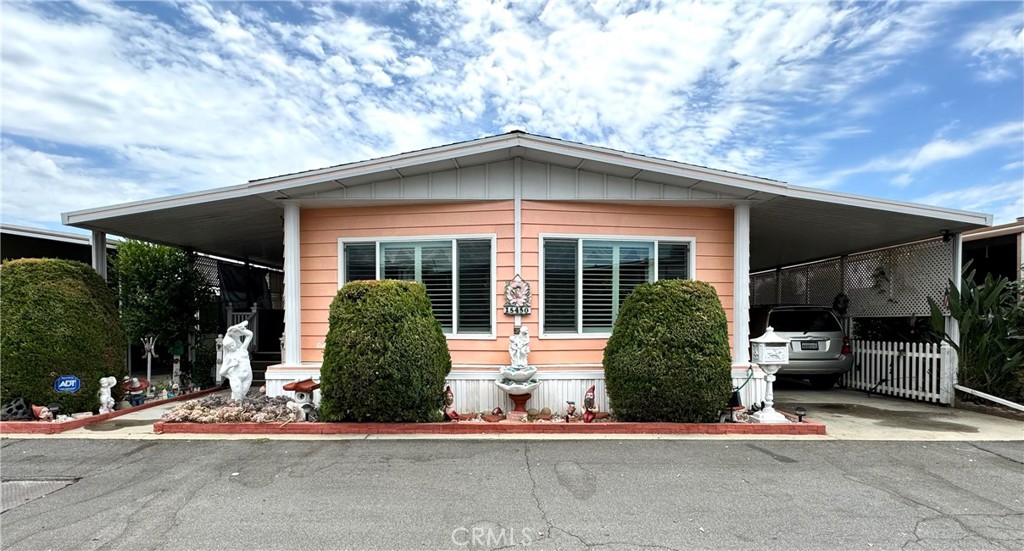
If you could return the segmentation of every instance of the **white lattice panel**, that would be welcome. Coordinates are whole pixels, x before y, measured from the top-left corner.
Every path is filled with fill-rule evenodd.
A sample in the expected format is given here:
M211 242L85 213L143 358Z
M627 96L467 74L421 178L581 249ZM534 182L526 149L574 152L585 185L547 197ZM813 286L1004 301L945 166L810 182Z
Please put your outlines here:
M816 263L751 275L751 296L753 305L788 304L807 304L831 306L836 296L844 291L850 301L847 317L902 317L931 315L928 303L929 296L943 306L953 259L953 243L937 239L929 241L848 256L845 260L845 270L840 259L832 259Z

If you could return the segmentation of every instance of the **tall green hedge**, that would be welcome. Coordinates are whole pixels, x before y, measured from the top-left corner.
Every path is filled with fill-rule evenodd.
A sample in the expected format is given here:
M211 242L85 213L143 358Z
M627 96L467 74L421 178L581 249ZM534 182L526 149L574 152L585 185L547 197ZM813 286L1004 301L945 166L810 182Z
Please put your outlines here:
M606 346L603 359L607 392L616 418L625 421L712 422L718 419L719 411L726 406L731 392L731 362L726 315L713 287L705 282L685 280L664 280L638 286L625 301L621 308Z
M0 379L0 401L6 402L20 395L36 405L60 404L62 412L70 413L96 410L99 406L98 394L100 377L115 376L120 380L125 374L126 339L119 316L115 297L102 278L89 266L80 262L52 259L20 259L3 263L0 269L0 361L2 372ZM54 391L54 381L62 375L76 375L81 381L81 389L74 394Z
M428 422L440 420L443 401L443 385L451 366L450 354L440 324L435 319L424 287L420 284L400 281L351 281L338 291L329 309L329 331L326 339L321 376L320 419L326 421L392 422Z

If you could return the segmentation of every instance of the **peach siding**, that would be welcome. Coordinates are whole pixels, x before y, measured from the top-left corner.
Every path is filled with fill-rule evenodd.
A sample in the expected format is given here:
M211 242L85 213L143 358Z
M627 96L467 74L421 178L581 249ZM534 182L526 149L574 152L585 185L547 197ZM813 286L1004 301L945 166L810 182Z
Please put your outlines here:
M512 201L318 209L303 209L301 223L302 331L302 358L304 362L322 362L322 344L327 331L327 309L338 287L338 239L404 236L493 234L497 236L496 298L497 339L480 340L452 338L448 341L454 364L466 366L503 364L508 362L507 339L513 330L514 318L501 313L503 284L514 276L514 214ZM697 278L713 283L726 310L732 339L733 243L733 211L729 209L534 201L522 201L522 276L531 283L535 292L532 315L521 318L531 331L531 363L554 367L601 363L604 338L540 338L539 234L683 237L695 238Z
M696 257L696 278L713 284L721 299L729 321L730 342L732 338L733 252L733 210L726 209L562 202L522 201L523 277L535 285L539 278L539 235L544 234L675 237L691 237L695 239ZM531 341L531 364L601 364L605 338L572 339L539 339ZM533 335L540 335L540 312L542 297L536 297L533 314L523 320Z
M338 289L338 239L408 236L484 234L497 236L497 280L512 278L514 267L514 214L512 201L318 209L303 209L301 214L300 261L302 288L302 361L307 362L322 362L322 345L327 332L327 313L329 305ZM495 340L476 341L455 339L448 340L453 360L459 363L496 363ZM506 321L496 312L499 334L511 332L512 320ZM495 304L499 309L502 304L496 296ZM504 288L496 288L495 292L500 295Z

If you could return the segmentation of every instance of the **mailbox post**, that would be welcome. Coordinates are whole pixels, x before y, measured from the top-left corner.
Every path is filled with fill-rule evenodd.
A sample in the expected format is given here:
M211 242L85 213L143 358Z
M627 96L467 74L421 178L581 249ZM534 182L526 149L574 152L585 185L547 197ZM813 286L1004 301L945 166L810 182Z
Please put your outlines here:
M773 384L776 379L775 375L781 367L789 363L789 346L790 340L779 336L774 332L772 327L768 327L764 335L755 339L751 339L752 359L766 375L765 408L750 416L751 422L768 423L786 423L790 422L785 416L774 410L773 405Z

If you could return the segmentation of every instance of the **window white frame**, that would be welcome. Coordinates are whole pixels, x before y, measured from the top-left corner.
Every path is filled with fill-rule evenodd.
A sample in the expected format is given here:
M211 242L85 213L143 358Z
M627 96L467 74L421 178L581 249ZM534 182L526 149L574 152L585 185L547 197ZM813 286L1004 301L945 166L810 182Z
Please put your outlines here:
M452 331L444 333L448 340L496 340L496 331L497 317L496 309L497 267L496 234L457 234L453 235L427 235L349 238L338 238L338 289L346 282L344 248L346 244L362 244L371 243L375 244L374 253L375 277L380 281L382 273L380 253L382 243L404 242L408 243L436 241L450 241L452 249L453 285L452 310ZM491 274L489 298L491 325L489 333L458 333L458 279L457 275L458 259L458 248L455 243L461 240L487 240L490 244L490 257Z
M583 241L593 241L636 242L653 243L653 281L657 281L659 272L659 245L663 242L677 244L684 243L688 245L688 279L696 279L696 238L688 236L631 236L600 234L564 234L542 233L538 235L539 257L539 279L538 283L540 302L539 307L540 339L606 339L611 336L611 332L582 332L583 305L583 281L581 271L583 263ZM577 278L576 284L577 300L577 314L576 332L556 333L545 333L544 324L546 292L544 287L545 277L545 250L544 243L546 239L577 240L576 262Z

